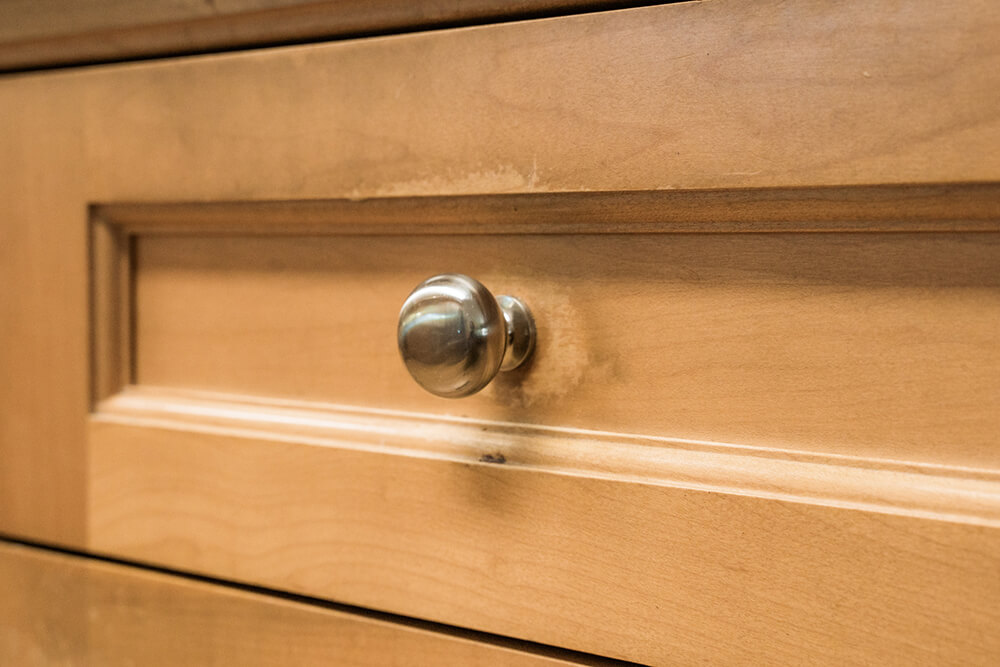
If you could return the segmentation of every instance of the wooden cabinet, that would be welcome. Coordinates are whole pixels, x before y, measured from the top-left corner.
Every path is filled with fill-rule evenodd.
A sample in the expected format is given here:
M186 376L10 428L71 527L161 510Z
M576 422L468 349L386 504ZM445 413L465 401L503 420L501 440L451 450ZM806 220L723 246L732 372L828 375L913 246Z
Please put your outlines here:
M717 0L224 54L10 75L0 80L0 199L6 206L0 229L0 533L15 538L610 658L646 663L873 662L993 663L1000 654L1000 345L1000 113L999 10L993 3L844 3ZM460 271L530 303L539 329L533 361L465 400L438 399L413 384L398 357L394 335L399 306L420 279Z

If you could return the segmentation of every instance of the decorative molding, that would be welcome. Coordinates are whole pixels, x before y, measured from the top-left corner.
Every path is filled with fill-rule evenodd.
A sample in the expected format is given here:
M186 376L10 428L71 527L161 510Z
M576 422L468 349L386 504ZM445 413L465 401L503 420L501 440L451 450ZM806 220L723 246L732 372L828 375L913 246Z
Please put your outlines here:
M752 496L779 500L1000 527L1000 472L757 447L750 445L689 440L448 417L326 404L145 387L130 387L100 404L92 420L139 427L211 434L465 462L472 465L499 465L523 467L555 473Z

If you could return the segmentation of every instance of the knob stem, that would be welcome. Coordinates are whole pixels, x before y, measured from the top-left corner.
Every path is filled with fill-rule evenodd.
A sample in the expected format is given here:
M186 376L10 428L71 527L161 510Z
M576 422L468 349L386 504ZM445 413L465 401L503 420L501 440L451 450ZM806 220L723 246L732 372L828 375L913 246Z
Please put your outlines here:
M505 321L507 334L506 339L506 348L500 368L501 371L509 371L517 368L524 363L533 351L536 335L533 317L525 304L515 297L504 295L497 296L497 302L501 309Z

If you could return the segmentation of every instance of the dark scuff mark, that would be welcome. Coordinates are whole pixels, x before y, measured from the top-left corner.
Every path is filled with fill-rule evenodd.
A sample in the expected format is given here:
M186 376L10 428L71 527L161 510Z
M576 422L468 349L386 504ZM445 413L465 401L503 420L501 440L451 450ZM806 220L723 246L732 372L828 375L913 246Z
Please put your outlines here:
M489 453L485 454L479 458L480 462L500 464L506 463L506 457L501 453L498 452L494 454Z

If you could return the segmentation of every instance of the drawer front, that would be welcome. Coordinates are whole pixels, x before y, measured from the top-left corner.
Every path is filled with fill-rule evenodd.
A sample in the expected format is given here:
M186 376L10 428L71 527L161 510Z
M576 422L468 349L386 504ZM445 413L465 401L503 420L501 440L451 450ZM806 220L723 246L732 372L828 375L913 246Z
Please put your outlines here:
M0 578L5 588L0 600L0 653L5 663L29 666L66 665L311 665L324 664L385 666L406 664L543 666L602 664L584 656L582 662L550 650L543 654L496 639L460 636L299 600L285 599L174 575L150 572L136 567L106 563L0 541Z
M661 212L669 204L689 207L682 192L655 197L631 209L636 229L629 233L567 233L551 210L582 225L592 198L568 194L511 201L505 196L439 199L437 206L461 208L471 219L507 205L503 225L474 235L428 225L421 233L400 231L413 213L408 201L311 202L308 225L297 232L286 204L106 205L95 211L95 232L116 239L104 258L102 346L109 390L90 421L90 547L180 568L641 662L748 654L796 659L806 650L862 661L875 657L986 659L999 648L988 637L1000 591L1000 481L994 437L1000 426L1000 349L991 340L1000 322L1000 228L990 221L991 187L826 191L831 208L866 196L893 204L896 218L919 231L901 231L867 211L853 209L851 232L810 193L769 193L728 218L677 232ZM498 376L483 392L460 400L434 397L410 379L395 347L399 305L420 280L441 271L469 273L528 302L536 321L538 347L527 366ZM796 624L794 644L775 648L790 624ZM248 210L254 213L254 236L238 224ZM780 205L802 197L794 219Z
M998 197L1000 114L989 91L1000 89L996 3L794 3L722 0L393 37L0 80L0 159L16 166L0 184L12 223L0 227L0 278L4 283L0 356L4 377L24 379L0 385L0 531L153 564L622 659L661 664L672 661L996 662L1000 580L1000 474L997 457ZM450 402L424 393L405 373L393 340L399 306L418 281L442 271L463 272L525 300L537 316L538 346L532 361L470 398Z

